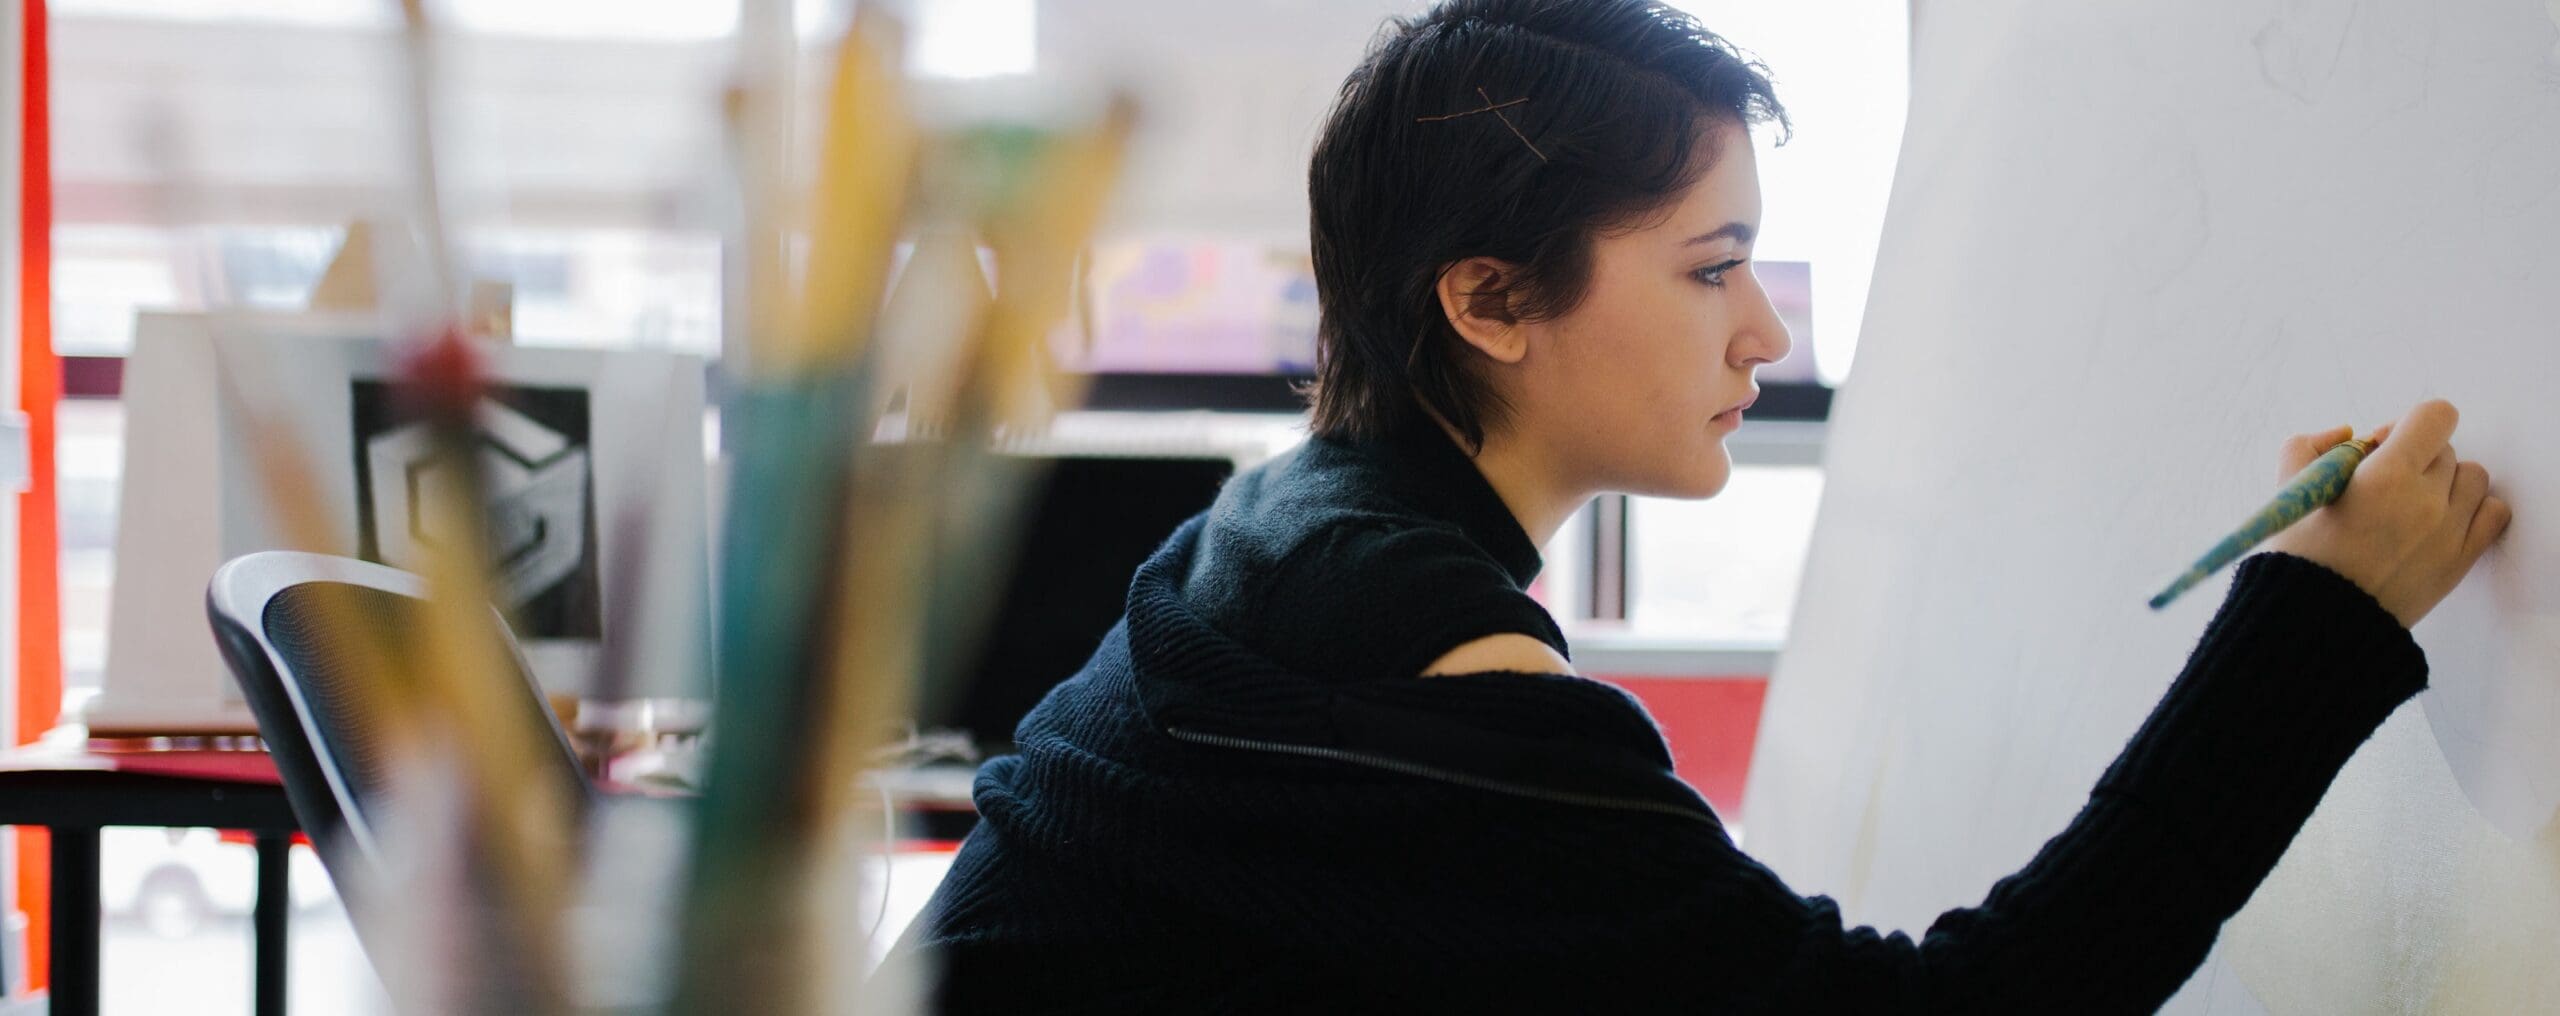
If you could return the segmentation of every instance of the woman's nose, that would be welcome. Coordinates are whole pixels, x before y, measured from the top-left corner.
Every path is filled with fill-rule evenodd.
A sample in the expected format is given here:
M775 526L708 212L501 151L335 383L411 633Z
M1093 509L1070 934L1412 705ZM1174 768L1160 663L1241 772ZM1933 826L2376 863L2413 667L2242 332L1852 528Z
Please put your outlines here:
M1744 332L1734 344L1735 354L1740 360L1739 366L1774 363L1783 360L1791 350L1792 342L1785 323L1763 290L1758 297L1758 313L1753 314Z

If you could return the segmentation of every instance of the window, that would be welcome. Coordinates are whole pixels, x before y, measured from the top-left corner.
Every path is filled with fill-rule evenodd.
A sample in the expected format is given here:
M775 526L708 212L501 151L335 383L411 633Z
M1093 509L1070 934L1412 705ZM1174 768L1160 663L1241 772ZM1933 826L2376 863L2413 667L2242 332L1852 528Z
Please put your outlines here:
M130 349L136 315L148 309L304 307L352 219L397 208L393 82L378 58L394 6L374 0L58 0L52 7L55 132L54 345L66 357L120 357ZM448 167L463 223L455 238L464 274L513 286L515 334L528 343L636 346L715 354L719 351L721 261L717 222L704 195L718 180L716 91L730 64L736 0L566 0L532 5L464 0L441 5L466 34L453 48ZM124 426L123 408L111 399L71 398L58 409L65 707L77 709L103 676Z
M1737 466L1724 492L1714 499L1690 502L1638 497L1629 505L1629 630L1640 635L1673 635L1722 643L1776 646L1785 638L1823 484L1822 470L1811 466Z
M1034 70L1036 58L1035 0L926 0L916 5L907 54L914 74L939 78L976 78L1024 74Z
M446 0L429 8L463 31L485 35L687 41L728 39L738 28L742 6L739 0ZM965 78L1027 73L1034 66L1036 11L1034 0L918 0L910 5L909 59L917 74L930 77ZM336 28L384 29L397 23L388 0L52 0L50 12L57 16L211 23L261 23ZM840 24L848 0L794 0L793 9L799 33L813 37Z
M619 345L717 355L719 346L720 246L716 232L631 229L508 229L474 231L463 236L460 254L468 277L512 285L518 341L550 345ZM70 356L121 356L130 348L136 315L145 310L197 310L220 305L283 309L304 306L344 234L337 228L241 226L183 230L73 223L55 230L56 350Z
M672 39L718 38L732 32L739 14L739 0L544 0L538 4L505 0L446 0L429 8L466 30L495 34ZM52 0L50 12L57 17L109 17L182 22L246 22L325 27L387 28L396 23L393 4L382 0Z

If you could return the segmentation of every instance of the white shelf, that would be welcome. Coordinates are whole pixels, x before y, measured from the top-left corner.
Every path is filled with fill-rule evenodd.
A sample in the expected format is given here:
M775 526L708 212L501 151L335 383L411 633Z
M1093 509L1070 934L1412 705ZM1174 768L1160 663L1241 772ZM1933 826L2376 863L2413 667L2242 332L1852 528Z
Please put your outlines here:
M1581 673L1620 676L1715 678L1767 677L1773 673L1782 643L1771 641L1718 640L1659 636L1628 632L1586 629L1566 632L1573 651L1574 668Z

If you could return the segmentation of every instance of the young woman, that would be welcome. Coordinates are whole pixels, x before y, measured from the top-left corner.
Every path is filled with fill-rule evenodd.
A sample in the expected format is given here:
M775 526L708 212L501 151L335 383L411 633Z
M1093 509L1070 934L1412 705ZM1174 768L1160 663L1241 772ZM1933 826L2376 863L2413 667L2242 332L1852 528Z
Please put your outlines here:
M1749 267L1761 203L1749 129L1785 120L1764 73L1687 16L1649 0L1450 0L1386 33L1344 86L1311 163L1312 238L1323 318L1311 441L1232 482L1212 509L1182 526L1135 578L1122 625L1020 727L1021 754L988 763L975 788L982 816L917 935L946 971L939 1003L950 1012L1368 1008L1776 1011L2113 1011L2152 1009L2179 986L2275 861L2351 751L2425 682L2425 661L2406 631L2456 584L2509 518L2479 465L2455 459L2453 408L2429 402L2399 421L2341 498L2246 563L2187 667L2076 816L2029 865L1918 937L1844 926L1831 900L1800 896L1735 847L1710 809L1677 778L1649 717L1623 693L1576 676L1558 625L1526 593L1544 541L1595 492L1711 497L1731 470L1722 444L1754 397L1754 368L1784 357L1790 340ZM2349 435L2340 430L2286 443L2284 474Z

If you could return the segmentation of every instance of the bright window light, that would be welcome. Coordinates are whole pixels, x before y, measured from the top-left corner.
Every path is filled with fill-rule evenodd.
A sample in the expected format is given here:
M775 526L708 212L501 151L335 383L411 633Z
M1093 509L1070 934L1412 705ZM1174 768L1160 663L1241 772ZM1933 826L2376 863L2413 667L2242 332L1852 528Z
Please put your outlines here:
M1035 0L916 0L908 54L912 69L918 76L946 78L978 78L1031 73L1036 63Z
M738 29L743 0L442 0L429 6L461 30L506 35L687 41L728 37ZM905 9L910 22L909 61L918 75L943 78L977 78L1031 73L1036 63L1036 0L911 0ZM52 14L201 22L265 22L320 26L388 26L394 22L388 0L53 0ZM789 0L796 27L803 36L825 36L840 28L850 5L841 0Z
M47 9L50 16L87 15L173 21L251 21L333 26L390 24L393 10L387 2L360 0L52 0Z
M734 30L739 14L738 0L488 0L446 0L430 9L441 9L467 30L492 33L568 37L605 37L674 40L710 39L726 36Z
M713 39L731 34L738 20L739 0L443 0L428 7L462 30L509 35L671 40ZM243 21L322 26L387 26L394 23L393 6L386 0L53 0L51 14L204 22Z
M1629 523L1629 628L1638 634L1737 643L1777 644L1785 639L1823 486L1822 470L1809 466L1742 466L1735 469L1725 490L1710 501L1633 498Z

